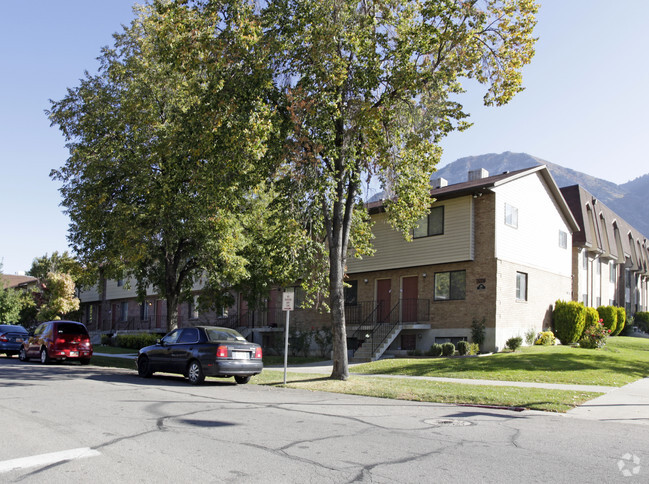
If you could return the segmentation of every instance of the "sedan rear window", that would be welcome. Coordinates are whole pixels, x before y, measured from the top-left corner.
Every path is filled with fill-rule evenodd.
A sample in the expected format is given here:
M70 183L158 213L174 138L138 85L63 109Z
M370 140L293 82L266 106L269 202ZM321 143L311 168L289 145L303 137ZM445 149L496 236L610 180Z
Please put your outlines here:
M244 337L234 330L232 330L225 328L213 329L209 328L205 330L209 341L247 341Z

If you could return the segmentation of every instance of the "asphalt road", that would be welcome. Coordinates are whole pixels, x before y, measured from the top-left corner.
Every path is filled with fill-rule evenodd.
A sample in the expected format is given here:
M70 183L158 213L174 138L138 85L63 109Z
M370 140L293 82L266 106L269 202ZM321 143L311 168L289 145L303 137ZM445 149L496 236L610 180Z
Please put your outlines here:
M232 380L210 380L198 388L175 376L161 376L143 380L133 371L67 364L47 365L0 358L0 482L42 483L85 482L101 483L140 482L335 483L505 482L649 482L649 437L646 426L599 422L537 412L516 412L470 407L400 401L248 385L236 386Z

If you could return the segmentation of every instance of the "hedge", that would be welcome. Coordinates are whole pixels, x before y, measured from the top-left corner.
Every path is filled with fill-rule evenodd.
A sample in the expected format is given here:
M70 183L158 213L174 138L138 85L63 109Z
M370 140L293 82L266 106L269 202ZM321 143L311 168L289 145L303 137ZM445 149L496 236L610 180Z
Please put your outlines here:
M600 316L603 321L605 327L611 331L611 336L615 332L617 328L618 318L618 312L616 307L608 305L610 306L600 306L597 310Z
M611 336L615 336L619 335L624 328L626 323L626 313L625 308L621 307L616 307L617 317L617 326L615 330L611 332Z
M572 301L567 301L558 300L555 304L555 308L553 312L553 321L556 337L565 345L577 342L580 338L585 328L586 314L586 310L583 304Z

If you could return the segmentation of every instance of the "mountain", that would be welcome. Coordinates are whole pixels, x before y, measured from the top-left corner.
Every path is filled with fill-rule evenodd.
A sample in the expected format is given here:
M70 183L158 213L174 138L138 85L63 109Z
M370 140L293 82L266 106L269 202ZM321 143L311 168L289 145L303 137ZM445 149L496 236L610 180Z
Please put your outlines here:
M490 175L527 168L541 164L546 165L559 187L569 186L579 184L645 236L649 236L649 212L646 208L649 189L649 174L643 176L621 185L585 174L541 159L525 153L504 152L500 154L487 154L461 158L441 168L434 174L432 178L444 178L451 184L459 183L467 180L469 171L482 168L487 170ZM373 198L381 198L380 194Z

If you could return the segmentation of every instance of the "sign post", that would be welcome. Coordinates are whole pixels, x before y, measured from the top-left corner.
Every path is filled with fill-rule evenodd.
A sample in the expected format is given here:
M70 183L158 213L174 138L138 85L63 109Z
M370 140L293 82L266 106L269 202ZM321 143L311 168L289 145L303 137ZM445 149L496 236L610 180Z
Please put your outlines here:
M282 308L286 313L285 337L284 360L284 386L287 382L287 368L288 352L289 330L289 319L290 313L294 308L294 292L284 292L282 299Z

